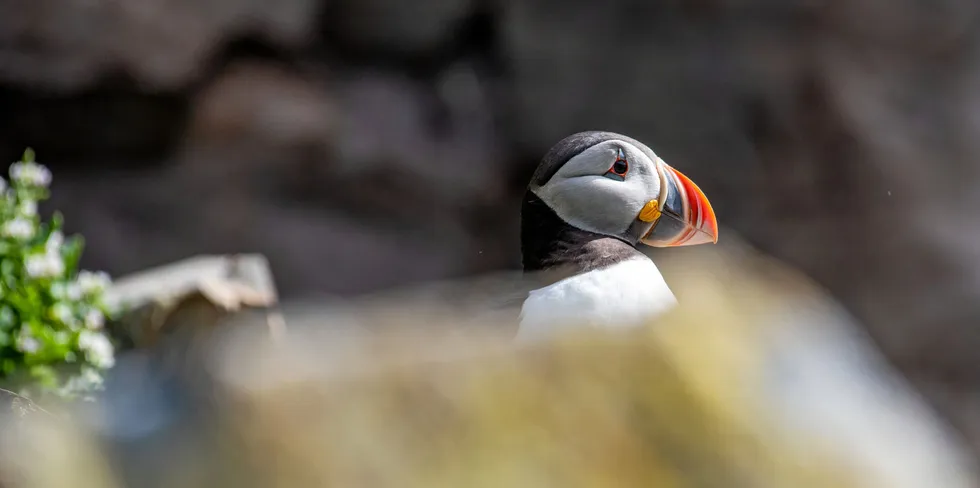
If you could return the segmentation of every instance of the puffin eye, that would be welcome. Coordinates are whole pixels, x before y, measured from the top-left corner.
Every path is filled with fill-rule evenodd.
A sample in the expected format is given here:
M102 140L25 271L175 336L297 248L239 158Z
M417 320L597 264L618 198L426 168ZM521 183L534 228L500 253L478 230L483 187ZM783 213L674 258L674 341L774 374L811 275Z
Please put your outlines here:
M629 164L622 149L618 149L617 158L604 176L620 181L624 181L629 168Z
M628 163L624 160L617 160L612 167L612 171L616 174L621 176L625 176L625 175L628 170Z

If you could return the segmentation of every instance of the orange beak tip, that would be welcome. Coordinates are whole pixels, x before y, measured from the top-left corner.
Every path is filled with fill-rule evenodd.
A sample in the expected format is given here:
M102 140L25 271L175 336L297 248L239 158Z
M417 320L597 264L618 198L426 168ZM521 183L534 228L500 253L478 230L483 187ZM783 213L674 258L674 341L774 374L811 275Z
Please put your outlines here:
M711 239L699 239L695 238L689 239L686 245L693 245L707 243L717 244L718 236L718 229L717 218L710 202L702 190L689 178L679 171L671 167L671 169L681 183L689 208L686 224L697 234L702 234Z

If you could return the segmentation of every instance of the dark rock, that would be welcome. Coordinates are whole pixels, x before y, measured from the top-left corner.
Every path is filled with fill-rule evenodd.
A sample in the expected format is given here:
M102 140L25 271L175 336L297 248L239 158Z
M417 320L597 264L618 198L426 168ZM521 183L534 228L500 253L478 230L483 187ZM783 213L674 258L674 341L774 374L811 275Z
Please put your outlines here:
M303 147L326 148L333 142L336 111L334 102L318 81L272 64L245 61L232 63L203 89L195 98L184 145L190 151L221 146L234 146L244 141L275 148Z
M498 201L504 190L504 159L495 130L491 102L487 95L485 83L470 64L461 63L448 67L431 86L390 73L356 72L342 78L334 89L341 108L340 132L337 136L337 164L333 167L334 177L364 188L357 194L371 194L370 188L383 189L386 182L402 186L407 195L378 195L390 204L430 205L439 212L457 212L469 206Z
M0 88L0 103L5 113L0 119L0 155L5 156L4 164L19 157L26 146L40 148L45 163L61 178L67 175L94 171L157 167L162 163L159 155L169 153L181 139L190 103L186 94L178 91L148 93L131 82L113 82L72 93L54 94L25 86L8 89Z
M126 73L150 88L177 88L198 77L208 58L231 36L254 35L275 44L294 47L309 35L319 4L318 0L291 0L272 3L253 0L180 0L176 1L140 0L117 2L98 0L77 0L67 1L41 0L24 3L16 0L2 0L0 4L0 80L58 90L71 90L92 85L108 74Z
M455 31L474 8L476 0L435 0L422 3L404 2L396 0L333 0L328 7L327 24L330 31L346 44L359 49L402 55L423 55L443 49L450 42Z

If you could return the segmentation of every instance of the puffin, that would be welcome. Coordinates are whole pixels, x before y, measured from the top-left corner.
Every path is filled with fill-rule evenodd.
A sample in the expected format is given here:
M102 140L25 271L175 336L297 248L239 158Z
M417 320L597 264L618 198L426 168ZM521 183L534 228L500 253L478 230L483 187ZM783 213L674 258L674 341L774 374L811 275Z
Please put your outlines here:
M573 134L561 140L547 151L532 175L522 202L520 234L523 272L540 276L541 286L529 291L521 306L515 342L524 343L545 339L564 329L585 326L612 328L627 328L643 324L677 306L677 300L655 263L639 248L643 246L662 248L718 243L718 225L712 206L702 190L689 178L668 164L644 143L625 135L606 131L587 131Z

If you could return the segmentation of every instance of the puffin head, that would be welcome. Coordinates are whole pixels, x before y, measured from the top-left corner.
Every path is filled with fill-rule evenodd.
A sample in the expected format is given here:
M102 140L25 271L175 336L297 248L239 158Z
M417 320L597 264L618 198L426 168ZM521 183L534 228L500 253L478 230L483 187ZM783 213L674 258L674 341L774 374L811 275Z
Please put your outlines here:
M627 136L610 132L591 131L574 134L560 141L547 152L532 177L528 191L569 226L591 233L616 238L634 247L641 243L655 247L689 246L717 242L718 232L716 217L706 196L690 179L666 163L644 144Z

